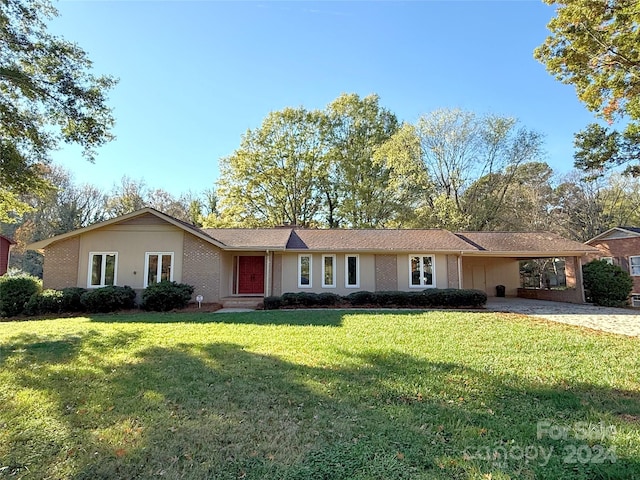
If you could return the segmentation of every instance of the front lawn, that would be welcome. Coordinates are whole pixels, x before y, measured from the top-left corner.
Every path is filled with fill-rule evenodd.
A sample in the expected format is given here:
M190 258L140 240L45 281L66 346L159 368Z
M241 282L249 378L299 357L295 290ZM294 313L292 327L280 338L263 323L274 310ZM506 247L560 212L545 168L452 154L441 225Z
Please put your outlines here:
M322 311L280 311L214 315L208 313L99 315L88 318L0 323L0 478L98 479L103 478L326 479L563 479L636 478L640 469L640 380L639 339L592 332L506 314L447 312L363 312L330 310Z

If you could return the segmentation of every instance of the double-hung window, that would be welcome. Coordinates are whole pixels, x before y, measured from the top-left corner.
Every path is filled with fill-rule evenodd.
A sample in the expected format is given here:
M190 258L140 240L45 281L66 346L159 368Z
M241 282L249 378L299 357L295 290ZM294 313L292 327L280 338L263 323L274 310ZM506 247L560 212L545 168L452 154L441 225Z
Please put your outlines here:
M434 257L431 255L410 255L409 260L409 276L410 274L409 283L410 287L414 288L435 287L435 276Z
M145 270L144 287L167 280L168 281L173 281L173 266L174 252L147 252L145 255Z
M311 255L301 254L298 257L298 288L312 288L312 259Z
M90 288L95 288L113 285L116 285L117 279L117 252L90 252L89 257L88 286Z
M640 276L640 256L630 256L629 259L629 264L630 274L633 276Z
M323 255L322 258L323 275L322 276L323 280L322 287L325 288L336 288L336 277L335 273L336 257L335 255Z
M345 288L360 288L360 273L359 256L356 254L346 254L345 257Z

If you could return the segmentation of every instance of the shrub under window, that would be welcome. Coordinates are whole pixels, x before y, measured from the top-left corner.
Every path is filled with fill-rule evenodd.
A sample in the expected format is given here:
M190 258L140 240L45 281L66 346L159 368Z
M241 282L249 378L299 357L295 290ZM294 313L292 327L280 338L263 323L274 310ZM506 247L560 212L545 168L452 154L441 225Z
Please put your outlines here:
M173 281L161 281L161 282L150 285L145 289L142 295L142 300L141 307L146 310L161 311L168 311L170 310L184 308L190 300L194 290L193 286L185 284L180 284Z

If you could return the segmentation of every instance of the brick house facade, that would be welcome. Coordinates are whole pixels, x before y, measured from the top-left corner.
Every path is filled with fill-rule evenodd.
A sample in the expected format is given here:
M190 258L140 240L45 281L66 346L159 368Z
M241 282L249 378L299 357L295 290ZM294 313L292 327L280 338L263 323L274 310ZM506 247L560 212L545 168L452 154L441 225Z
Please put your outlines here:
M630 274L633 280L632 301L633 306L640 307L640 228L634 227L615 227L589 240L585 243L598 249L600 254L587 257L587 261L596 258L606 259L612 263L619 266Z

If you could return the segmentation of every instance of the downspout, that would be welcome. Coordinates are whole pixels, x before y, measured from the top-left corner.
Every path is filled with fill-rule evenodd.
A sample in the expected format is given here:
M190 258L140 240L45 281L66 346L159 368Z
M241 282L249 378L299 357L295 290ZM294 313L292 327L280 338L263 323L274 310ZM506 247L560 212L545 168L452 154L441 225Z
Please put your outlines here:
M463 253L461 250L457 260L458 274L458 288L461 289L463 288L462 269L462 257Z

